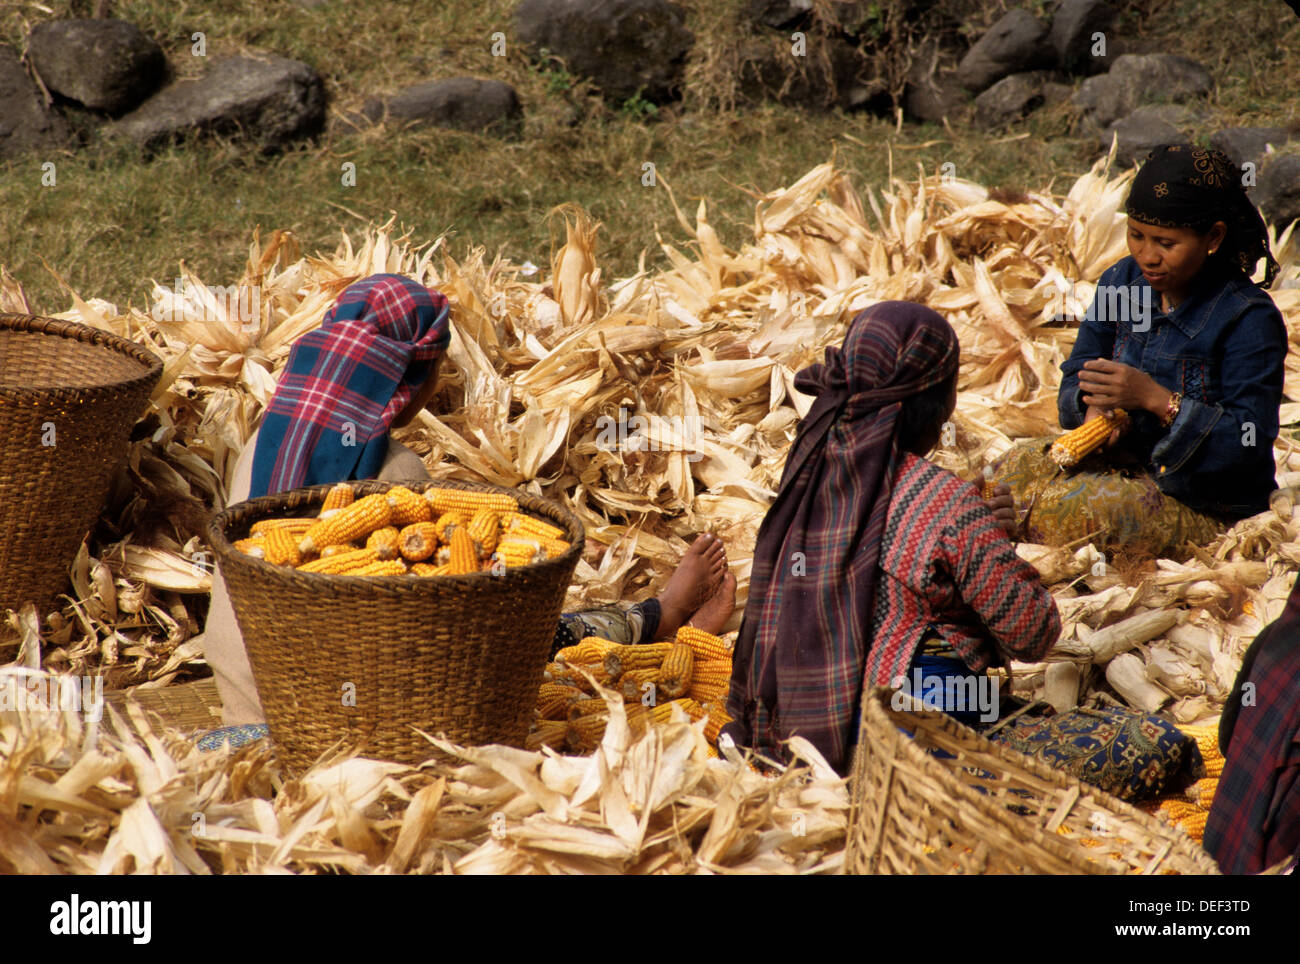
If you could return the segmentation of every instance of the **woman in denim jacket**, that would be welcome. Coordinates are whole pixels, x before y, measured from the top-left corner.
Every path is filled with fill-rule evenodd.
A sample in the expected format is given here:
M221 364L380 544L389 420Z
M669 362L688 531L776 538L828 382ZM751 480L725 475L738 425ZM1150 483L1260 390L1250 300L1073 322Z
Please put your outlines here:
M1098 545L1124 545L1158 554L1176 551L1186 542L1205 543L1231 521L1267 510L1269 493L1275 488L1273 444L1278 434L1288 336L1281 314L1266 291L1279 267L1269 251L1264 223L1244 191L1238 171L1221 152L1177 144L1156 149L1135 178L1126 205L1130 255L1104 272L1063 373L1058 399L1060 422L1066 430L1118 407L1130 417L1126 429L1113 431L1102 452L1059 474L1040 440L1013 448L996 472L1026 513L1026 538L1061 545L1093 536ZM1250 281L1261 258L1265 262L1262 286Z

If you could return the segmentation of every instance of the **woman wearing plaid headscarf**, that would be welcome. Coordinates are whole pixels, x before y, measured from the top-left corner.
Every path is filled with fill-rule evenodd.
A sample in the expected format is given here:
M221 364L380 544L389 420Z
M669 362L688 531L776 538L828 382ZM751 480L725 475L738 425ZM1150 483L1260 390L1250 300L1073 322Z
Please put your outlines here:
M448 302L442 294L403 276L379 273L357 282L342 292L317 329L296 340L260 426L243 450L233 472L229 503L304 486L360 479L391 481L428 480L429 474L419 456L389 436L392 429L406 427L434 397L440 361L451 340ZM629 607L615 606L562 616L553 649L575 642L585 635L600 635L622 643L640 643L671 635L685 621L711 632L719 631L734 609L735 580L728 572L722 541L706 533L695 540L658 597ZM205 657L214 674L223 705L224 727L199 740L203 748L240 744L265 735L265 718L224 581L214 573L211 605L203 641Z
M1061 426L1069 430L1102 413L1121 408L1130 416L1128 429L1113 432L1104 449L1062 476L1045 455L1050 440L1033 440L1013 448L996 471L997 480L1009 483L1017 503L1026 508L1025 538L1056 545L1089 539L1103 546L1128 545L1157 555L1179 550L1186 542L1204 544L1234 520L1266 510L1275 482L1272 449L1278 430L1288 338L1281 314L1265 290L1278 272L1262 219L1244 191L1240 174L1223 153L1184 145L1157 148L1135 177L1127 202L1129 255L1102 274L1095 296L1063 371L1058 400ZM1262 267L1262 282L1250 280Z

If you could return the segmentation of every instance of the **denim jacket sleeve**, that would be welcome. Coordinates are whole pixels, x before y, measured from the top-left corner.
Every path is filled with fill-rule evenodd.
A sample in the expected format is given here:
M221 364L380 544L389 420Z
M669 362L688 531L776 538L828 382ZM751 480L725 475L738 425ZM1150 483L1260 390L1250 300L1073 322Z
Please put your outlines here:
M1081 323L1071 354L1061 367L1063 375L1058 394L1058 415L1062 429L1074 429L1083 423L1086 411L1079 385L1078 373L1086 361L1098 358L1111 359L1116 336L1115 320L1106 318L1106 313L1098 308L1098 294L1094 294L1093 302L1085 318ZM1112 283L1119 273L1117 265L1106 270L1098 281L1097 291L1100 292L1105 285Z
M1250 304L1228 329L1222 344L1221 399L1213 404L1184 397L1176 421L1152 449L1151 460L1163 475L1193 470L1199 473L1229 471L1240 458L1244 445L1271 447L1279 431L1279 401L1283 393L1284 361L1288 346L1287 332L1276 306L1257 302Z

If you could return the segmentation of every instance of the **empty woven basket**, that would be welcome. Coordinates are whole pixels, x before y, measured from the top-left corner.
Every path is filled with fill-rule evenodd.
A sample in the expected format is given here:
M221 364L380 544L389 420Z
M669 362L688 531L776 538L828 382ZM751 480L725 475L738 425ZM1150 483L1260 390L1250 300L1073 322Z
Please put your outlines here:
M893 709L891 689L877 688L864 696L859 740L851 782L851 807L845 870L857 874L989 874L1012 873L1059 874L1218 874L1213 858L1181 830L1023 754L995 744L940 712L917 709Z
M162 361L140 345L83 324L5 312L0 315L0 612L32 602L44 613L67 583L69 565L102 509L114 473L123 462L131 429L142 412L162 371Z
M477 491L509 492L524 510L565 530L571 547L557 558L496 573L433 577L363 577L309 573L263 562L232 547L258 519L316 515L330 486L315 486L239 503L214 517L207 536L219 559L274 743L284 765L300 773L336 744L378 758L416 764L438 755L417 729L469 745L499 743L523 747L566 593L583 546L582 524L567 509L533 495L492 486L442 481L406 484L417 492L434 485ZM352 482L357 495L386 491L392 482Z

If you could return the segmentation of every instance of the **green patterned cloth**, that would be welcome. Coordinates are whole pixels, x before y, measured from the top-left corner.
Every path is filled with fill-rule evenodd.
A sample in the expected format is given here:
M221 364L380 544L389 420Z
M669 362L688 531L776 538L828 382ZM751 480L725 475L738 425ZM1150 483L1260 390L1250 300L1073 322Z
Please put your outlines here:
M1231 521L1196 511L1161 492L1154 479L1139 466L1115 467L1100 453L1094 453L1072 468L1060 470L1047 454L1056 436L1020 441L993 466L993 481L1010 486L1025 541L1055 546L1090 541L1100 549L1124 547L1161 556L1173 554L1187 542L1203 545L1230 526Z

